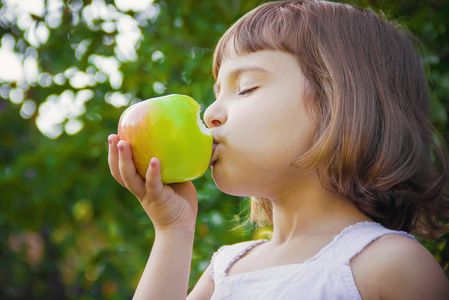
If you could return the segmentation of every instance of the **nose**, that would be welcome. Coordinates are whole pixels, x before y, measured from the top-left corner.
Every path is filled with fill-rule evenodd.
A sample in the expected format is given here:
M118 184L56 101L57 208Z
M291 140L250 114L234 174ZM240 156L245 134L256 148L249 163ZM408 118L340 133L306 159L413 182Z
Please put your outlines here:
M222 125L226 122L227 118L227 115L225 109L222 105L217 99L216 101L211 104L205 111L204 116L204 120L208 128L218 127Z

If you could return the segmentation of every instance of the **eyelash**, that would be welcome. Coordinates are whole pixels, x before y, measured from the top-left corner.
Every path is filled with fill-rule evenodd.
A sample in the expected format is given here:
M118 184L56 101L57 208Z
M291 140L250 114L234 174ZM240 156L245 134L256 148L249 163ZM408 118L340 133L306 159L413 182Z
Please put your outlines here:
M258 87L252 87L254 88L247 89L240 92L239 93L238 95L240 96L244 96L250 94L255 91Z

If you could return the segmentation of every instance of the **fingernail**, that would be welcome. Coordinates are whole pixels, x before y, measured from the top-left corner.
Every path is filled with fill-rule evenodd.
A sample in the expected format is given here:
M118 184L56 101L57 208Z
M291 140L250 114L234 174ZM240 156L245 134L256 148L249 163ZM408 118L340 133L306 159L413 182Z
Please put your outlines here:
M118 143L117 147L119 151L122 151L123 149L123 145L119 144Z
M150 162L150 166L153 168L155 168L156 165L155 162Z
M109 137L108 140L109 145L113 144L112 143L111 139Z

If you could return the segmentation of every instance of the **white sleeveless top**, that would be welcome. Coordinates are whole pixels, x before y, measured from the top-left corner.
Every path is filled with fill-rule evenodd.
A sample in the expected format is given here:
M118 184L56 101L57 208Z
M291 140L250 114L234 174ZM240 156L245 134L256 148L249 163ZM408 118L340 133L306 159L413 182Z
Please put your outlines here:
M364 222L347 227L316 255L303 263L282 265L235 275L228 276L227 272L232 264L254 247L268 240L261 240L245 242L229 246L222 246L212 257L210 268L210 272L215 284L215 290L211 299L241 300L280 299L284 300L295 299L313 300L317 299L328 300L339 299L343 300L356 299L362 299L356 286L350 266L350 260L372 242L383 235L390 234L396 234L416 239L405 232L389 230L377 223L371 222Z

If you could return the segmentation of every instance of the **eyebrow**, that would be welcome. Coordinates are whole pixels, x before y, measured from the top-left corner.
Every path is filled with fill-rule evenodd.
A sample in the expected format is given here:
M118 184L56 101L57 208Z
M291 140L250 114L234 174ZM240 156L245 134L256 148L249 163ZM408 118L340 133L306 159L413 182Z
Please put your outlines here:
M261 73L267 75L271 75L271 72L261 67L257 66L253 66L249 65L250 66L244 66L233 69L230 73L228 77L230 79L235 79L239 77L242 73L249 72L256 72ZM219 86L218 82L214 84L213 89L216 96L217 96L220 90L220 86Z

